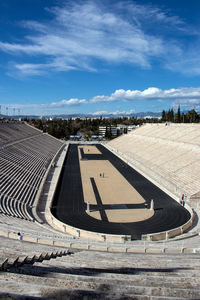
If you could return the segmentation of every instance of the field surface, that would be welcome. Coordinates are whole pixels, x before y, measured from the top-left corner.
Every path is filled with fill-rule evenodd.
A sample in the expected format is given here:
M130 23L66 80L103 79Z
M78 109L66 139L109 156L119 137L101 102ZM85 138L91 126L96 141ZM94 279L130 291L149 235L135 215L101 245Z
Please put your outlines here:
M190 217L189 213L173 199L133 169L107 149L101 145L84 145L70 144L68 151L63 167L62 172L55 195L52 211L57 218L63 222L72 226L86 230L104 233L132 235L133 240L141 238L141 234L157 232L168 230L179 226L186 222ZM154 202L154 209L150 209L150 205L152 198Z

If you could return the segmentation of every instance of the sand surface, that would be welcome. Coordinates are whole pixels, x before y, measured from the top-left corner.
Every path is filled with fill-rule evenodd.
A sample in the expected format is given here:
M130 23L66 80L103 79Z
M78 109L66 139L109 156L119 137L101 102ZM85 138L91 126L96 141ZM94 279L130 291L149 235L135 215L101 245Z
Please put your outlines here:
M88 202L93 205L97 205L97 203L93 188L91 182L91 178L94 178L95 183L102 203L102 208L106 214L109 222L136 222L140 221L145 220L153 216L155 210L143 209L127 209L125 204L141 204L146 203L144 199L110 162L107 160L80 160L81 157L80 152L80 148L83 148L84 153L88 154L88 152L91 154L101 154L99 150L94 146L79 146L79 158L83 191L85 204ZM87 212L89 215L97 219L101 219L101 213L96 209L92 210L94 211ZM103 205L121 205L120 209L104 209Z

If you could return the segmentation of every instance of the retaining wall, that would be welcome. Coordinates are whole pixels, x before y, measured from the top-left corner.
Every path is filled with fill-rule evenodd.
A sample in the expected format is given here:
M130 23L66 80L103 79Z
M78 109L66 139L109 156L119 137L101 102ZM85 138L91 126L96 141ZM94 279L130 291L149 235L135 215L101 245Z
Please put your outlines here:
M173 229L167 231L155 233L150 234L142 235L142 240L149 240L153 241L162 240L167 240L176 236L180 235L186 231L192 226L194 218L194 214L192 209L189 205L185 204L185 208L189 211L191 216L189 220L184 224L183 225Z
M39 238L32 237L28 235L23 235L21 241L19 241L23 246L23 242L28 242L35 243L39 244L65 248L70 249L68 248L76 249L89 250L107 252L112 252L135 253L149 253L153 254L164 253L200 253L200 248L192 247L178 247L174 246L168 248L166 244L158 245L153 247L146 242L142 247L142 245L138 246L133 244L109 244L106 242L92 243L80 243L82 242L77 240L71 241L65 241L47 240ZM18 236L17 232L11 232L0 230L0 235L12 239L17 240Z

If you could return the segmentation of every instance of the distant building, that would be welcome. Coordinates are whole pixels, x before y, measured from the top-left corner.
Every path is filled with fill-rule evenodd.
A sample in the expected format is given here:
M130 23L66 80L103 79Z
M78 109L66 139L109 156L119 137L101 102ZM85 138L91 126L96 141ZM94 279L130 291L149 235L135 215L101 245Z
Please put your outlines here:
M139 125L131 125L127 126L127 132L129 132L139 127Z
M117 127L112 125L110 126L99 126L99 135L103 136L104 138L106 135L106 133L112 137L118 136L117 135Z
M110 126L109 131L110 129L111 135L112 136L114 136L112 137L117 136L117 127L115 126Z
M92 140L102 140L103 136L101 135L93 135L91 136Z
M104 138L106 135L106 131L108 136L110 134L111 137L115 137L120 135L125 134L129 132L134 129L135 129L140 125L130 125L128 126L123 124L119 124L116 126L112 126L114 125L108 126L99 126L99 134L103 136Z
M99 126L99 135L100 135L104 137L105 137L105 135L107 127L105 126Z
M81 138L81 136L79 135L70 135L70 140L80 140Z
M141 117L143 116L138 116L137 119L158 119L159 120L163 117L159 116L155 116L147 115L145 116Z
M121 134L127 133L127 126L122 124L118 124L117 127L118 136L119 135L123 135Z

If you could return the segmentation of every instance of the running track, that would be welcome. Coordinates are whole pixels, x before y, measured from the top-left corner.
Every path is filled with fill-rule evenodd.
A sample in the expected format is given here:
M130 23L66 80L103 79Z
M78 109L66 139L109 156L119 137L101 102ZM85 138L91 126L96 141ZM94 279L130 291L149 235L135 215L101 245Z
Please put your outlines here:
M85 212L86 208L86 204L84 203L82 186L78 155L78 144L70 144L63 166L59 182L56 190L51 212L61 221L69 225L82 229L97 232L110 234L131 235L133 239L140 239L142 234L152 233L169 230L180 226L189 220L190 214L185 208L181 206L172 198L132 168L125 163L106 148L98 144L95 146L100 150L102 154L84 154L82 150L81 154L83 159L94 160L109 160L113 165L126 179L141 195L147 202L149 206L151 199L154 199L154 216L147 220L138 222L126 223L116 223L108 222L97 190L95 186L95 182L91 179L91 183L97 200L97 205L101 212L102 220L98 220L91 217ZM143 203L142 205L135 205L135 208L144 207ZM133 208L133 205L127 205L127 207Z

